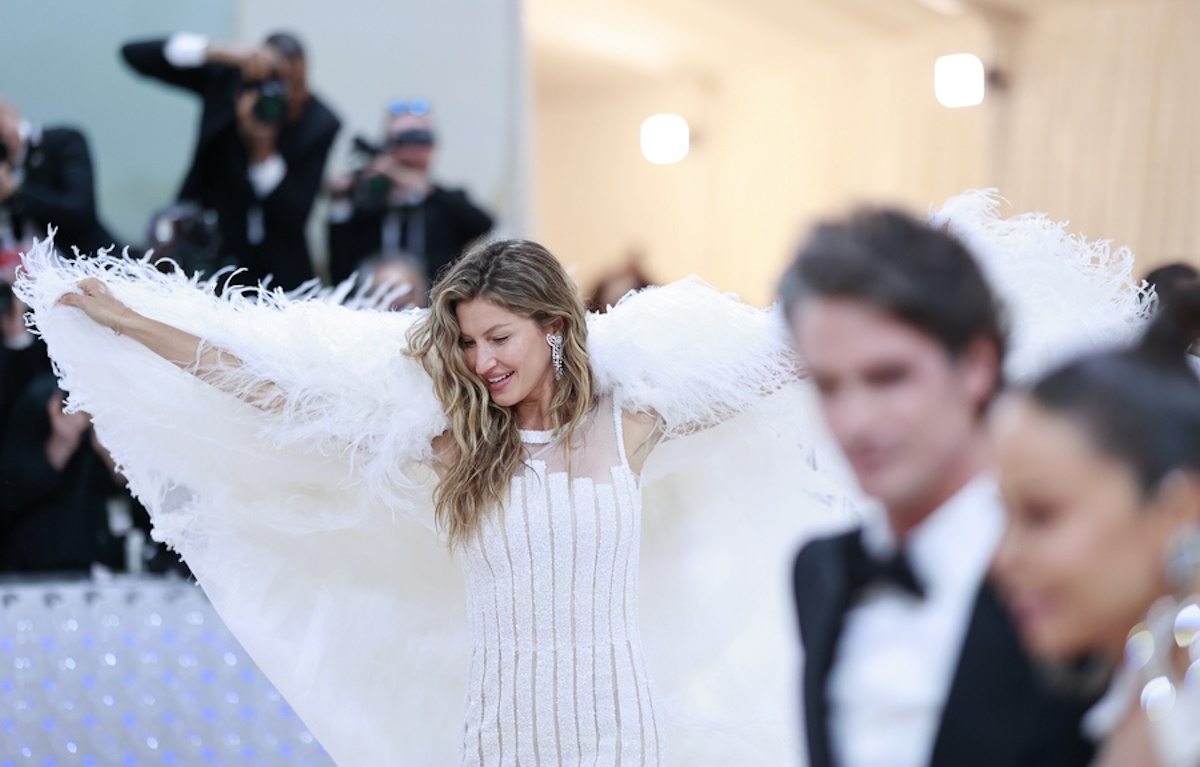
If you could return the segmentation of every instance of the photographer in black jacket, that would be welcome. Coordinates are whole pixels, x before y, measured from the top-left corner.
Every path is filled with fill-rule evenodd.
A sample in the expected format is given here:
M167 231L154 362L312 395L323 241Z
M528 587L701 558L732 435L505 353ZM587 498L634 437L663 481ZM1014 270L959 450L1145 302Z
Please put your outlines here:
M330 181L329 187L332 198L328 232L331 279L336 283L346 279L371 255L387 256L402 252L412 254L423 260L427 280L432 283L442 268L458 259L467 245L488 232L493 226L492 216L475 205L462 190L444 188L431 181L430 170L436 144L428 103L423 100L396 101L390 106L385 127L385 145L376 147L361 139L355 141L357 150L369 158L363 168Z
M98 220L93 166L87 140L79 130L64 126L40 127L26 119L15 104L0 98L0 247L13 247L27 243L34 237L45 238L48 224L57 228L56 244L61 252L70 256L73 246L86 253L115 244L112 236Z
M332 111L307 88L305 50L292 34L272 33L261 46L245 49L212 43L202 36L180 33L166 39L129 43L121 50L126 61L140 73L195 93L203 99L203 111L193 160L178 196L217 213L224 254L247 271L247 280L261 280L273 274L273 284L291 289L314 276L304 228L320 185L328 153L341 124Z

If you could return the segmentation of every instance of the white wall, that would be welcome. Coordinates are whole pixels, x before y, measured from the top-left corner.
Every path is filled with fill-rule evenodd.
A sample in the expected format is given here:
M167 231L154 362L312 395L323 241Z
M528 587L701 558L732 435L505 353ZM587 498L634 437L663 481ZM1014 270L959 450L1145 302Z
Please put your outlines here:
M149 215L173 200L189 161L199 112L195 99L136 76L120 59L119 50L125 41L164 34L180 27L222 38L232 35L232 0L107 0L103 4L87 0L39 0L35 2L5 2L0 10L0 92L17 104L31 121L44 124L69 124L83 129L89 137L96 173L100 214L124 242L142 242Z
M1088 5L1060 4L1033 18L1019 33L1012 76L1009 152L1004 159L1003 189L1018 209L1043 210L1093 239L1111 239L1134 250L1140 274L1167 261L1187 260L1200 268L1200 56L1200 4L1193 0L1113 0Z

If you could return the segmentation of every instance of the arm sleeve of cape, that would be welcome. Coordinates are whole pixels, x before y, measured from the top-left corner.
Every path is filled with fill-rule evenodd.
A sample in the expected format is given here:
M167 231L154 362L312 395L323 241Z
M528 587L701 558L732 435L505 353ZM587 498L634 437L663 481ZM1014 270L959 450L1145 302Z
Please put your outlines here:
M461 697L467 665L461 575L440 538L431 533L433 476L424 462L445 419L420 364L404 356L405 332L416 315L348 310L321 296L226 292L218 298L210 286L177 274L161 274L150 263L107 256L62 260L46 240L27 253L16 288L46 343L72 407L86 411L138 497L151 512L156 535L183 556L227 625L339 764L453 763L461 718ZM56 300L87 276L97 277L135 311L198 335L204 342L234 354L244 363L214 387ZM276 386L283 396L264 411L227 392L255 392L267 384Z
M628 295L605 315L592 315L589 331L589 349L600 390L612 390L619 406L626 411L657 413L667 438L683 436L718 425L801 379L802 367L790 345L780 313L775 307L763 310L744 304L735 295L722 293L694 277Z

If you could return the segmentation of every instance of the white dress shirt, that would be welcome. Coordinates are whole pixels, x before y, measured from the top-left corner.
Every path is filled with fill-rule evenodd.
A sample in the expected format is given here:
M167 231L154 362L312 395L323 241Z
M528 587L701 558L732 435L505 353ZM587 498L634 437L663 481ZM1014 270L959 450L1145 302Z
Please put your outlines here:
M994 477L982 475L972 480L911 532L906 547L913 571L926 591L921 600L892 585L871 585L862 590L847 613L827 688L831 747L835 762L844 767L925 767L930 761L938 729L978 593L1004 529L1003 508ZM864 520L863 543L868 552L881 557L895 551L897 544L882 509L872 509Z

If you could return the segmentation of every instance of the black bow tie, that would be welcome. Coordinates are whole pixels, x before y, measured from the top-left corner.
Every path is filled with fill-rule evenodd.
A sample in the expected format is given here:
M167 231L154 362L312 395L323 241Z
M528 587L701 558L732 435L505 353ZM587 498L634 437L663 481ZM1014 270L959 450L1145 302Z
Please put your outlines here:
M847 570L851 597L859 590L869 585L880 584L891 584L920 599L924 598L924 588L914 573L904 548L899 548L892 556L882 559L876 558L863 547L861 532L851 539L848 553Z

